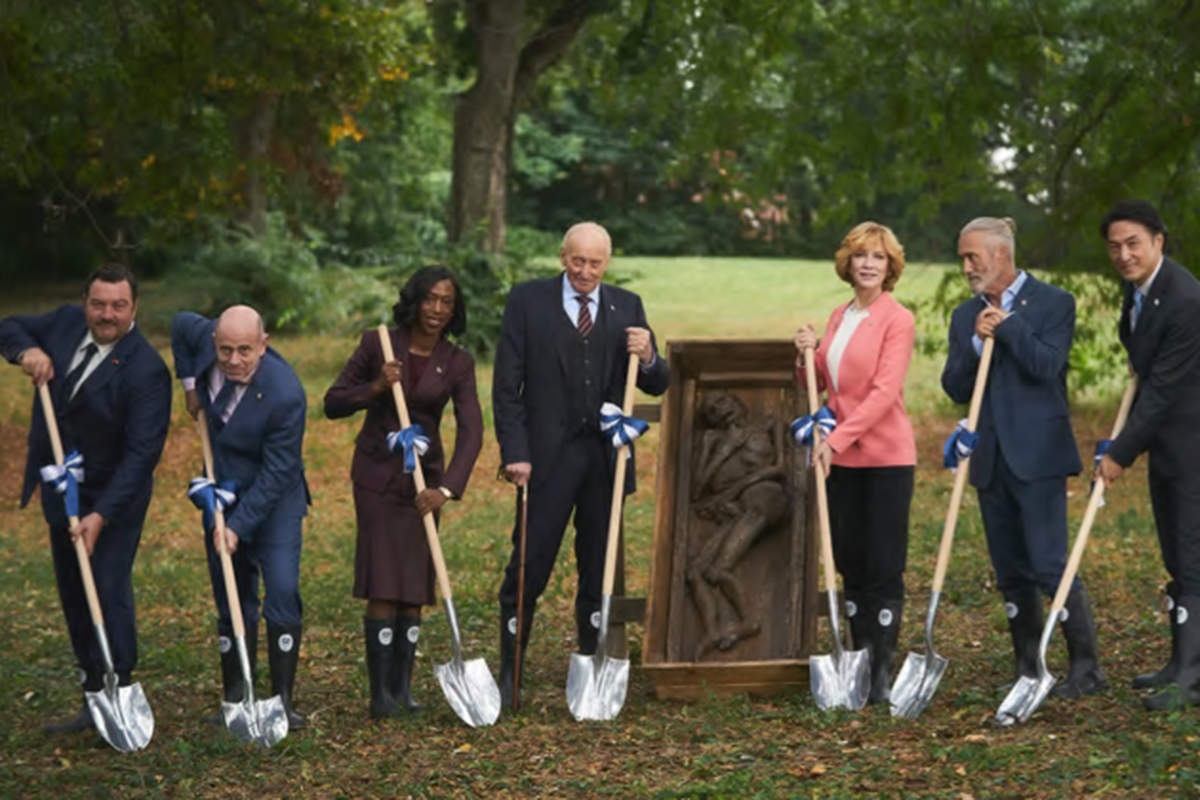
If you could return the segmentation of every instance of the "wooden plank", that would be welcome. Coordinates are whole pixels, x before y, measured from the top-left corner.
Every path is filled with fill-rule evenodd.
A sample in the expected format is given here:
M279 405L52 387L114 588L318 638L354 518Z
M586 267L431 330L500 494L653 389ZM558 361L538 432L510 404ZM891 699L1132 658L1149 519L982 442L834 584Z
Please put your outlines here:
M675 432L678 437L674 492L675 511L670 539L671 551L671 579L668 611L675 610L682 615L682 610L688 602L685 576L687 567L688 547L688 519L690 514L689 497L691 481L692 437L679 432L690 432L694 426L696 382L690 378L684 381L680 422ZM666 636L666 661L677 662L682 660L682 640L685 636L677 634ZM663 624L668 625L665 618Z
M616 623L633 623L644 624L646 619L647 601L646 597L614 596L610 612L610 619Z
M799 690L808 686L808 659L787 659L760 662L676 663L644 665L643 669L653 686L656 696L662 699L700 699L711 693L721 696L746 693L760 695Z
M638 403L634 405L632 415L635 417L651 423L656 423L660 421L661 417L661 404L657 403Z

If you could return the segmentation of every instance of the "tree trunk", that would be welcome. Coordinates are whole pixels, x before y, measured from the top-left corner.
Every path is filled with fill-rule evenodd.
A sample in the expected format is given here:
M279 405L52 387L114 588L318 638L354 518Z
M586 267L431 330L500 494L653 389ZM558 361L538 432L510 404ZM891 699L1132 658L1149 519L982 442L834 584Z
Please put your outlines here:
M539 75L566 51L589 14L598 8L594 0L564 0L523 46L521 34L526 24L526 0L479 0L468 4L469 21L478 41L476 82L460 97L455 111L450 220L448 235L452 242L471 241L492 254L504 250L506 235L506 197L515 115L532 90Z
M460 99L455 110L453 160L449 237L451 241L473 241L489 252L500 252L505 246L506 191L513 120L516 77L521 51L521 34L525 20L525 0L488 0L473 5L471 22L479 42L476 82Z
M235 134L238 151L243 167L242 195L244 204L236 215L236 220L247 226L257 237L266 233L267 196L265 174L278 97L274 94L260 93L251 98L249 111L236 122Z

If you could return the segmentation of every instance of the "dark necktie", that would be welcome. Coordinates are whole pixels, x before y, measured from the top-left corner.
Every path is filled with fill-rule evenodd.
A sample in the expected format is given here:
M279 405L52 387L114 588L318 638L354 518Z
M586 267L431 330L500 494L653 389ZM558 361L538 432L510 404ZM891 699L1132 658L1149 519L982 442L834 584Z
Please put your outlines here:
M593 322L589 305L589 299L586 295L580 294L574 298L579 302L580 306L577 318L577 328L580 334L585 337L590 333L593 327Z
M69 401L72 397L79 382L85 371L91 362L98 350L98 345L94 342L89 342L85 348L83 357L80 362L67 376L64 382L65 399Z
M234 397L234 390L239 384L227 378L210 405L212 423L218 430L224 427L226 412Z

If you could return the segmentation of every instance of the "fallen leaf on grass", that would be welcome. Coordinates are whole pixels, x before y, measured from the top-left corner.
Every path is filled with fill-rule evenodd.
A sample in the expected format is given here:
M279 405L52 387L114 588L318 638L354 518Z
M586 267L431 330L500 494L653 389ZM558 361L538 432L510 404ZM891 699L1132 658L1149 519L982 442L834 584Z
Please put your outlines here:
M987 743L987 738L984 734L976 733L969 734L964 737L964 741L972 743Z
M966 776L967 772L964 766L960 765L955 767L955 773L961 776Z
M465 754L471 752L472 747L470 743L464 743L453 751L456 754Z
M813 776L818 776L823 774L827 771L827 767L821 764L816 764L809 770L809 774Z

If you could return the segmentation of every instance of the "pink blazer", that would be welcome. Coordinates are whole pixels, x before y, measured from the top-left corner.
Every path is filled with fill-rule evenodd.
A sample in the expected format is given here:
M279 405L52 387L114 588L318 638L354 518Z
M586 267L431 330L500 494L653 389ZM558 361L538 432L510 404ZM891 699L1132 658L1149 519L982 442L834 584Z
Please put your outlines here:
M916 465L916 447L912 427L904 406L903 385L914 347L915 327L913 314L893 298L890 292L885 292L869 306L869 315L859 324L843 352L839 367L839 389L833 391L826 359L828 349L849 304L838 307L832 314L815 356L819 391L829 387L828 405L837 419L836 427L828 440L835 453L832 464L847 467L871 467ZM798 371L802 386L806 376Z

